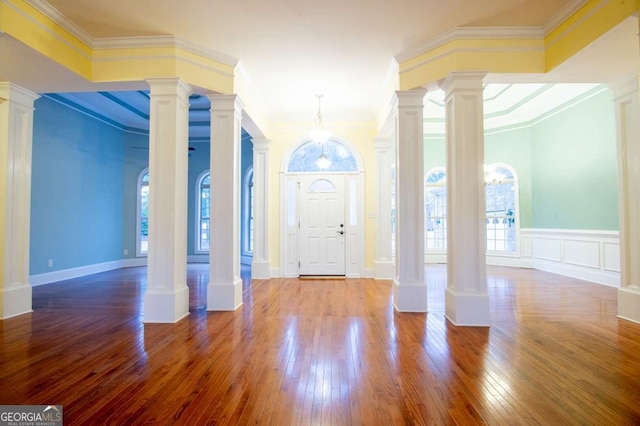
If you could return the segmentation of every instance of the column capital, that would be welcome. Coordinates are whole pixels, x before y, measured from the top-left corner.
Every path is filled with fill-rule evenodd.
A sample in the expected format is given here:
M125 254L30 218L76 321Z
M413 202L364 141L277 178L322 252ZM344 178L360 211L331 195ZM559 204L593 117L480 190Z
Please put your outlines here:
M622 81L610 84L609 87L614 93L614 100L617 100L621 98L640 93L640 74Z
M395 92L394 100L391 105L395 102L398 108L411 107L418 107L422 108L424 105L424 98L427 92L427 89L413 89L415 90L399 91Z
M252 138L253 147L254 151L266 151L270 149L270 140L266 138Z
M146 80L147 84L149 85L151 90L150 94L153 96L165 96L167 95L187 97L193 93L193 89L185 82L180 78L151 78Z
M24 106L29 107L33 107L33 102L41 96L29 90L10 82L0 82L0 103L8 100L16 102Z
M458 91L481 90L483 86L484 79L487 74L487 71L455 71L457 72L452 72L441 82L440 87L445 93L446 96L453 92Z
M223 94L207 94L206 97L210 100L211 104L211 111L222 111L229 110L240 111L244 110L244 105L238 95L234 94L229 95Z

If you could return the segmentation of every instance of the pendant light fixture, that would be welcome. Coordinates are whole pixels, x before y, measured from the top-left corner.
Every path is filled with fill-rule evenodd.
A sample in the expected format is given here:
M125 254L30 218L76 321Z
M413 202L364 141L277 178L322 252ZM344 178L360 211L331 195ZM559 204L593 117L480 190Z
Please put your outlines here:
M312 141L321 144L326 141L329 137L329 132L324 129L322 116L321 109L321 100L323 96L322 94L317 94L316 96L318 100L318 109L314 128L310 130L309 135Z

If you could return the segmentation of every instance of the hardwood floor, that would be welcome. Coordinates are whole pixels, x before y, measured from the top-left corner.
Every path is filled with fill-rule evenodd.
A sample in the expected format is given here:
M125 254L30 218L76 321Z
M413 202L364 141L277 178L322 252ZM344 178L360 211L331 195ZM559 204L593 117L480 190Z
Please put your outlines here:
M616 289L536 271L488 267L488 277L492 315L491 328L455 328L443 318L446 266L428 266L429 314L398 313L393 310L391 282L367 280L313 280L281 279L248 281L244 276L244 305L236 312L206 312L207 265L188 266L191 314L178 324L141 324L141 311L146 278L145 268L130 268L33 288L35 312L0 322L0 404L63 404L66 425L179 424L191 425L210 424L320 425L485 424L605 425L640 424L640 325L616 319Z

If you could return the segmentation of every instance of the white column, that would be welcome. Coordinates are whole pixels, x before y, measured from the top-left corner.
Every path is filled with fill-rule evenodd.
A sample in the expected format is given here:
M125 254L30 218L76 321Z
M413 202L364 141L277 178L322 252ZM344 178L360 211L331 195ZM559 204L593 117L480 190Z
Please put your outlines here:
M211 102L211 158L210 162L211 176L211 209L210 276L207 291L207 309L211 311L236 310L242 303L242 282L240 276L240 166L241 126L242 103L236 95L207 95Z
M615 94L618 163L619 177L619 224L621 267L621 286L618 290L618 317L640 323L640 76L636 76L631 80L613 87Z
M270 144L268 139L253 139L253 255L251 275L252 279L270 279L269 243L269 225L268 221L269 205L269 160Z
M398 311L413 312L427 312L427 289L424 277L424 206L423 171L424 165L423 152L424 148L423 123L423 104L426 90L396 91L398 104L396 154L396 271L394 281L394 305Z
M392 151L392 137L380 137L375 139L374 143L374 147L376 159L376 174L377 180L376 185L377 191L376 234L376 251L374 277L377 280L389 280L394 278L394 266L391 240L392 236L391 223L391 174L393 158Z
M147 290L144 296L144 322L161 323L175 323L189 314L189 290L187 286L187 201L188 179L188 128L189 96L192 92L191 88L181 80L176 78L158 79L147 80L150 88L149 159L149 218Z
M32 289L29 282L30 199L31 187L32 140L34 101L40 96L11 83L0 81L0 239L1 243L0 248L0 319L8 318L32 311Z
M445 92L446 116L447 170L447 266L448 283L445 295L445 315L454 325L471 326L489 326L489 303L486 278L486 243L484 169L483 86L484 72L456 72L450 74L445 80L442 87Z

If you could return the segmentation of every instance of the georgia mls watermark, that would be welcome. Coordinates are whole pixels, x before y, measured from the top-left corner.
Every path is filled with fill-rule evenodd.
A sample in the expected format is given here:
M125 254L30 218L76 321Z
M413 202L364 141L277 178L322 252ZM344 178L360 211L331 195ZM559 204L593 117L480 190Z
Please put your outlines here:
M62 405L0 405L0 426L63 426L63 418Z

